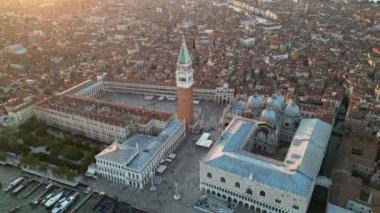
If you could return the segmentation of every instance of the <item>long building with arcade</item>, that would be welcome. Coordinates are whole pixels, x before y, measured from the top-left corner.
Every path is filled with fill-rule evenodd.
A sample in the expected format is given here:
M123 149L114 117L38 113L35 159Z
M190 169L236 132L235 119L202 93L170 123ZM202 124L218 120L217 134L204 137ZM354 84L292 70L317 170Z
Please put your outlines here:
M120 79L116 80L112 79L107 79L107 77L100 77L96 80L91 79L84 82L61 93L71 95L87 97L96 97L101 95L105 93L117 93L130 95L147 96L153 95L154 96L164 96L177 97L177 89L176 85L168 84L157 82L142 81L125 79ZM226 104L231 102L234 98L235 93L235 89L230 87L227 83L220 86L209 88L211 87L198 87L196 84L193 90L193 96L195 100L206 101Z
M245 207L262 213L277 212L286 213L307 212L322 161L326 151L331 131L331 125L317 119L306 119L302 120L288 148L281 157L269 153L262 149L262 134L269 136L265 122L241 117L235 117L223 132L221 138L200 162L200 190Z

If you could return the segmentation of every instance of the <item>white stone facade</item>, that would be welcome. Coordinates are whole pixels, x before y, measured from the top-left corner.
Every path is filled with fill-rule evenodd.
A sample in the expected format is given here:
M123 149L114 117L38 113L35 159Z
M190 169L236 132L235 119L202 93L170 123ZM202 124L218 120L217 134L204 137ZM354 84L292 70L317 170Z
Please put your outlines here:
M103 83L104 83L103 80L97 80L99 81L92 80L88 80L71 88L70 88L63 92L58 95L73 95L82 97L95 98L103 94L104 94Z
M7 101L9 102L4 105L5 112L6 110L7 115L6 119L3 124L8 127L17 127L33 117L34 117L33 105L34 97L28 97L23 100L14 100ZM14 104L11 102L17 103L19 104Z
M217 87L215 90L215 101L219 103L230 103L234 98L234 89L229 87L228 83L224 83L222 87Z
M146 133L150 133L154 130L160 130L168 124L173 118L171 114L150 110L105 101L75 96L61 95L39 103L34 106L34 113L37 119L45 121L49 125L67 129L102 142L111 143L117 140L122 141L135 132Z
M200 164L200 190L211 194L226 200L256 211L257 212L265 213L274 212L285 212L289 213L294 212L306 212L309 202L309 198L296 195L270 186L254 180L254 173L252 181L248 177L244 177L208 166L204 164ZM209 177L211 173L211 178Z
M177 89L175 86L159 85L150 84L144 83L122 82L112 81L104 81L104 85L103 90L106 92L114 92L124 94L138 95L145 96L153 95L160 96L177 96ZM234 89L224 87L218 87L214 89L205 88L201 88L193 87L193 95L194 99L204 101L211 101L221 103L229 103L234 97Z
M92 80L88 80L59 94L60 95L72 95L84 97L95 98L100 96L106 92L115 93L146 96L152 95L161 96L177 96L177 87L173 86L156 84L152 84L141 82L125 81L121 81L99 80L98 81ZM228 84L223 84L223 86L214 88L202 88L196 87L192 90L194 91L193 96L195 100L207 101L211 101L219 103L230 103L234 98L234 89L230 88ZM185 75L183 78L190 79L183 87L187 87L191 84L192 86L193 82L192 75L188 72L180 72ZM183 85L182 81L177 81L177 84Z
M129 125L121 126L110 124L93 119L87 118L83 116L47 108L36 106L34 110L36 118L44 121L49 125L67 129L81 134L87 137L104 142L110 143L116 140L124 140L134 131L133 126Z
M6 122L5 121L5 126L10 127L17 127L33 117L34 115L33 110L33 106L32 105L24 107L17 111L8 113L8 118Z

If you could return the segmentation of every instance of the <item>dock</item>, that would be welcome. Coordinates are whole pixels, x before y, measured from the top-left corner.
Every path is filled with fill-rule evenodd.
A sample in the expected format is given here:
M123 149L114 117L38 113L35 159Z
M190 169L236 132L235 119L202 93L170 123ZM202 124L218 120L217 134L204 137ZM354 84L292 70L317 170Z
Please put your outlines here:
M49 192L52 187L53 186L55 186L53 185L55 184L51 185L49 183L50 187L46 187L48 188L33 200L29 203L34 203L40 200L42 197L43 196L47 193Z
M16 212L21 208L18 206L14 207L13 209L9 210L9 213L15 213Z
M38 185L37 185L31 190L23 195L23 198L26 198L27 197L40 187L43 183L41 182L40 181Z
M100 196L96 203L95 204L92 209L94 210L99 207L99 206L105 197L106 197L105 194L100 194Z
M90 192L83 200L70 211L70 213L74 213L83 205L84 205L85 202L92 196L93 192Z
M116 200L116 201L112 207L111 209L111 213L116 213L119 208L121 203L120 200Z

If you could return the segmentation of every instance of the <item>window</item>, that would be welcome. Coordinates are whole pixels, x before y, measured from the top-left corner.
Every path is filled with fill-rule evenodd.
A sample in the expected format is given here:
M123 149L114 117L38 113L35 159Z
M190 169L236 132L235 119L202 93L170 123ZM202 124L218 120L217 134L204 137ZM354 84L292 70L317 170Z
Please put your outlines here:
M353 148L352 149L351 153L356 155L361 156L362 154L362 150L361 149Z
M266 197L265 196L265 192L264 191L260 191L260 196Z
M225 183L225 178L223 177L221 177L220 180L222 183Z
M207 173L207 177L210 178L212 178L212 174L211 173Z
M236 188L240 188L240 183L238 182L236 182L235 185Z
M276 204L277 203L281 203L281 200L279 199L275 199Z
M298 205L293 205L293 208L298 210L299 209Z
M246 193L252 195L252 191L249 187L246 191Z

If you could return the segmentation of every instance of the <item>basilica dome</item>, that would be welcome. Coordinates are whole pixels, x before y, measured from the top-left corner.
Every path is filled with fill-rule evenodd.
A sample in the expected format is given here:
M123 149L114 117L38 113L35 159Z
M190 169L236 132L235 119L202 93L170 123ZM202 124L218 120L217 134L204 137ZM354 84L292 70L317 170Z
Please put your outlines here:
M252 109L254 109L261 108L263 105L263 101L261 97L259 95L255 94L255 95L249 97L248 102L248 107Z
M266 122L270 124L271 124L271 125L276 123L276 113L271 109L266 109L262 112L261 116L261 120Z
M277 99L279 100L281 104L284 104L285 103L285 99L281 94L280 92L276 92Z
M274 110L275 111L280 111L281 109L281 104L282 106L280 98L275 94L273 94L272 97L267 100L267 108L270 108Z
M300 110L296 103L295 104L292 100L286 107L285 112L286 115L290 117L298 117L300 114Z

